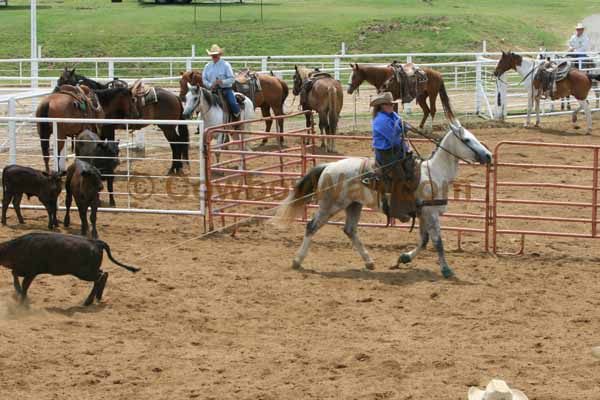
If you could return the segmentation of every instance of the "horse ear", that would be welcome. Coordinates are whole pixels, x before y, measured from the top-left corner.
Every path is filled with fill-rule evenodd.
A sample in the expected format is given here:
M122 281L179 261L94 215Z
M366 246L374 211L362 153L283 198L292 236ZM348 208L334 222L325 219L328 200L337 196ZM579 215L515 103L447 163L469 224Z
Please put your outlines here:
M294 66L296 72L297 70L298 72L298 68L297 65Z
M73 68L71 71L71 74L74 74L76 69L77 68Z

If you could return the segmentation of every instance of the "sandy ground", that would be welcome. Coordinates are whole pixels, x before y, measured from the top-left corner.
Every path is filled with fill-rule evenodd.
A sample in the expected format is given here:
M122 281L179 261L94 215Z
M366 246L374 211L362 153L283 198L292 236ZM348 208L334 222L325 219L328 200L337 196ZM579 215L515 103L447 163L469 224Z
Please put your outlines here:
M600 345L600 295L598 291L600 251L596 240L527 238L526 256L492 256L483 252L481 235L465 237L462 251L456 250L456 234L446 233L447 258L459 278L452 282L442 279L434 252L429 249L405 269L391 269L399 253L413 246L417 236L402 230L360 229L361 236L376 262L376 271L363 273L361 260L339 228L331 225L319 232L302 271L291 270L291 260L301 241L303 226L294 225L282 230L262 224L241 227L235 236L223 233L200 239L203 230L201 217L99 214L99 232L119 260L144 268L136 276L106 261L103 268L111 273L102 304L86 308L80 306L91 286L72 277L38 277L31 286L29 307L18 306L14 301L11 274L2 268L0 275L0 397L8 399L324 399L465 399L469 385L483 386L497 376L526 392L531 400L591 400L599 397L600 362L591 357L590 346ZM475 134L491 146L502 140L536 140L566 143L600 143L600 121L596 116L594 136L584 136L563 119L544 120L546 130L490 127L473 129ZM45 217L39 212L25 210L26 225L18 226L11 209L8 226L0 229L0 239L8 239L30 231L45 230ZM571 157L539 148L510 153L509 159L560 163ZM576 183L589 182L589 175L560 171L545 176ZM570 190L553 196L583 202L582 193ZM502 242L508 252L518 248L518 238L508 237ZM340 147L347 154L363 153L363 147ZM522 178L521 171L506 172L506 179ZM589 163L589 155L576 155L575 162ZM79 223L75 217L72 229L63 232L78 233ZM507 212L519 213L524 210L505 205ZM566 207L557 211L569 216L575 212ZM570 226L554 225L566 231Z

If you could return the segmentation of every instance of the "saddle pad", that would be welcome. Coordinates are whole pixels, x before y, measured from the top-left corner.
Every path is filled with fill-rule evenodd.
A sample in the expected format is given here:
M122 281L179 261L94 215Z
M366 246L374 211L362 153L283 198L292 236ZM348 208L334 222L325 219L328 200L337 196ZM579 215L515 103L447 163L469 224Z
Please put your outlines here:
M154 87L150 87L144 94L144 105L147 105L154 104L158 103L158 97L156 91Z

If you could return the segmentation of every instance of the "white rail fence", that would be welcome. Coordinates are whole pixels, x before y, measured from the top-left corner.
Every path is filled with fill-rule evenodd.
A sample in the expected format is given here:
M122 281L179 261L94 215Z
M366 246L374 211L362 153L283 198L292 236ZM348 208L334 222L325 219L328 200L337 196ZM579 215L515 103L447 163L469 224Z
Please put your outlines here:
M524 115L527 104L527 93L524 85L519 85L520 77L514 72L507 73L504 79L511 84L508 88L498 84L493 72L497 61L490 57L498 57L501 53L485 51L485 43L483 52L425 53L345 54L343 45L341 54L329 55L230 56L226 57L235 69L248 67L263 73L272 72L292 85L295 64L316 67L331 73L345 84L351 73L350 63L377 65L386 65L395 60L402 62L412 62L439 70L444 77L452 106L458 114L477 115L487 118L519 118ZM75 67L81 73L100 80L109 80L116 77L130 81L143 77L144 81L174 87L179 79L179 71L202 67L210 58L191 56L181 57L49 58L0 60L0 114L3 102L7 103L13 94L16 102L20 100L15 93L25 85L32 86L33 90L23 93L27 96L36 92L40 85L52 86L64 66ZM375 93L373 88L364 83L359 94L345 100L345 106L342 112L342 128L352 125L356 128L359 119L367 120L369 111L369 97ZM560 103L544 100L542 104L543 115L561 114L554 110ZM420 112L418 107L406 105L405 112ZM590 53L590 58L600 66L600 55ZM569 53L563 52L545 52L561 58ZM526 56L537 57L539 52L520 52ZM596 85L590 99L600 94ZM292 105L291 94L287 104L288 110ZM33 102L32 111L36 105L35 96L31 96ZM498 105L499 89L502 105ZM442 59L455 61L436 62ZM599 107L593 107L592 111L598 111Z
M55 171L69 159L73 159L75 154L68 154L69 144L66 139L62 154L58 155L58 124L86 123L93 124L118 124L124 126L124 130L118 130L116 139L120 147L119 164L114 175L114 191L117 207L100 207L99 211L183 215L205 215L205 194L206 190L204 154L203 150L204 124L202 120L115 120L17 117L0 117L0 163L2 167L13 164L23 165L43 170L44 166L39 137L36 128L36 123L45 122L52 124L51 147L50 155ZM190 127L189 154L188 166L182 176L171 176L166 174L172 162L172 153L168 142L160 130L145 130L132 133L129 129L129 124L142 125L182 125L182 122ZM38 209L43 208L34 201L22 207ZM201 132L198 136L194 135L196 128ZM106 194L101 194L102 199Z

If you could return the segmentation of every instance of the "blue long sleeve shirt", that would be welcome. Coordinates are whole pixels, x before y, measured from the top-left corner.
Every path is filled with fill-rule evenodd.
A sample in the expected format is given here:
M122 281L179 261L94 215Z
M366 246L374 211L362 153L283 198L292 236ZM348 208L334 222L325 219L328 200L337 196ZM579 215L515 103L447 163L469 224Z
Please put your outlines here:
M404 152L408 151L408 145L403 140L403 124L401 119L398 114L394 112L392 113L379 112L372 121L373 135L373 147L377 150L388 150L394 148L398 149L403 148Z
M231 65L227 61L220 59L217 63L211 62L207 63L203 71L202 75L204 86L210 90L214 82L218 79L222 80L221 88L231 88L235 80L235 79Z

